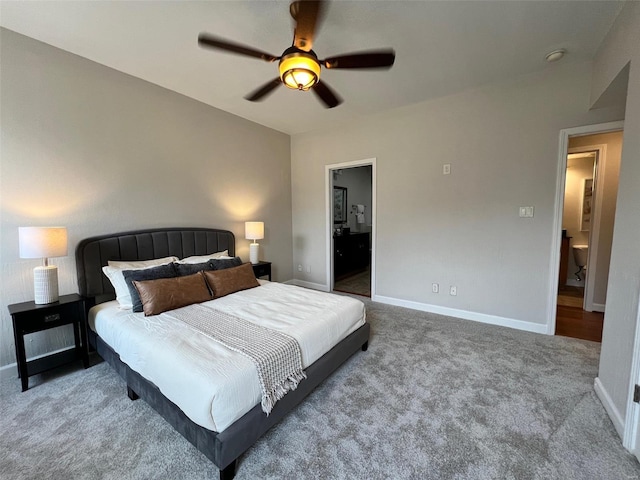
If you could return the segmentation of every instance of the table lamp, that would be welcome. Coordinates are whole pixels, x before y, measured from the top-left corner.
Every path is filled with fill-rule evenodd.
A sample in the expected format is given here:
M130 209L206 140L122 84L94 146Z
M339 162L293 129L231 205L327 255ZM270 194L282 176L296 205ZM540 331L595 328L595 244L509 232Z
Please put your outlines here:
M56 265L48 265L48 258L67 256L67 231L65 227L19 227L19 258L43 258L43 265L34 268L34 284L35 304L46 304L58 301L58 273Z
M259 245L256 240L264 238L264 222L245 222L245 238L248 239L253 240L253 244L250 244L250 261L253 265L259 263Z

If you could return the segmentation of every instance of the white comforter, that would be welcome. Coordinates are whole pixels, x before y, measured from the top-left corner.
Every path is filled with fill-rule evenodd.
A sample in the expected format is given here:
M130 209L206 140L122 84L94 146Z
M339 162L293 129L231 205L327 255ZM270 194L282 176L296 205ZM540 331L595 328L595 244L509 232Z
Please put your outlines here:
M170 312L150 317L119 308L116 300L92 307L89 317L90 326L120 357L123 362L156 385L165 396L181 408L192 421L208 429L221 432L255 406L262 398L257 372L251 360L227 348L199 333L183 322L173 318ZM277 283L260 281L261 286L201 304L294 336L301 346L303 363L306 368L348 335L365 323L364 303L355 299Z

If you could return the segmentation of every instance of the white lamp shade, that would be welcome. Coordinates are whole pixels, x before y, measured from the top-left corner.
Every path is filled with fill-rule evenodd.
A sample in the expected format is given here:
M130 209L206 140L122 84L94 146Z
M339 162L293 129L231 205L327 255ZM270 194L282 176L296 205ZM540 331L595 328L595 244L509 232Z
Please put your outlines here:
M19 227L19 254L20 258L46 258L66 256L68 252L67 247L67 231L65 227Z
M67 230L63 227L19 227L19 252L20 258L44 258L44 265L34 268L34 295L36 304L48 304L58 300L58 278L57 267L48 265L46 258L67 256Z
M264 239L264 222L245 222L245 238L248 239L253 240Z

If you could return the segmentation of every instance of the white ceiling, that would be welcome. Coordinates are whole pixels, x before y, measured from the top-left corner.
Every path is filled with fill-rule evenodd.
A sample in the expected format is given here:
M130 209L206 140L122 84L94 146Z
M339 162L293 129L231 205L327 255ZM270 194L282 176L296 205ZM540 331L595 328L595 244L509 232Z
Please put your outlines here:
M478 85L556 66L545 62L546 52L563 47L569 52L563 62L590 60L622 7L621 1L332 1L313 48L320 58L367 49L394 47L397 62L391 70L371 71L323 70L322 77L345 101L335 109L325 109L311 92L299 92L282 87L262 102L250 103L242 97L277 75L277 64L201 48L197 44L198 33L206 32L277 55L292 43L292 21L288 12L289 0L218 1L0 1L0 24L4 27L280 131L291 134L357 121L367 115L453 93Z

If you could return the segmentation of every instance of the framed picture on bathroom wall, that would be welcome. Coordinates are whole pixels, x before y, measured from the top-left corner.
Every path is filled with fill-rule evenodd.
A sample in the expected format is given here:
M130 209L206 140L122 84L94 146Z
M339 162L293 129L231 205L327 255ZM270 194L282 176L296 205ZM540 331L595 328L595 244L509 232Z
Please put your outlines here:
M345 187L333 186L333 207L334 213L333 215L334 219L333 223L336 224L347 223L347 188Z
M581 231L589 231L591 222L592 203L593 197L593 178L585 178L583 181L583 193L581 209L581 217L580 219Z

